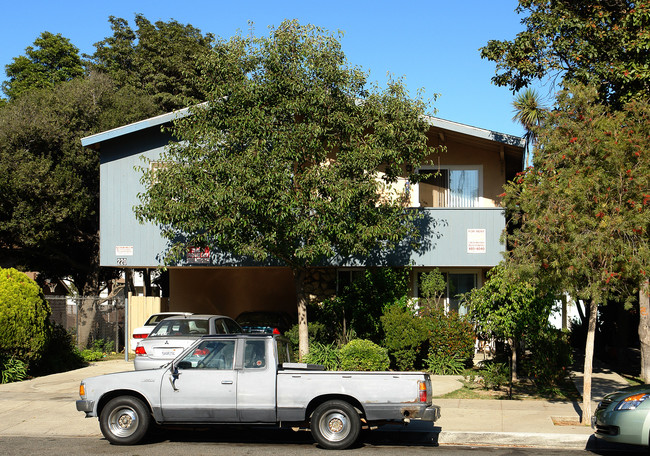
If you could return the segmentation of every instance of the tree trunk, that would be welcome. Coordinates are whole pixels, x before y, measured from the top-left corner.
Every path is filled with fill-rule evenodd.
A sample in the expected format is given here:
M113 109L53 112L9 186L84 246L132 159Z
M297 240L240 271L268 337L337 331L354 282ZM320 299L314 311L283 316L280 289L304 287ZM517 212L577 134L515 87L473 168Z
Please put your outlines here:
M516 340L511 338L512 339L508 339L508 343L510 347L511 353L511 383L515 383L518 379L517 372L517 345L518 345Z
M586 341L584 361L583 384L583 413L581 419L582 424L589 424L591 419L592 412L591 401L592 371L593 365L594 345L598 307L596 302L592 298L589 308L589 312L588 329Z
M125 268L124 270L125 276L125 286L127 293L131 293L136 296L136 292L134 284L133 273L133 269L129 268Z
M96 325L97 313L96 300L92 297L79 297L77 300L77 332L76 336L77 342L77 347L81 350L89 348L93 340L93 331Z
M640 341L641 363L641 376L645 384L646 383L650 382L650 298L649 294L650 290L649 285L649 281L645 280L640 286L639 293L639 305L640 309L639 314L640 318L638 330L638 333Z
M307 299L304 292L304 282L306 275L306 271L302 269L293 270L294 279L294 283L297 301L297 306L299 330L299 360L302 362L309 350L308 328L307 311Z

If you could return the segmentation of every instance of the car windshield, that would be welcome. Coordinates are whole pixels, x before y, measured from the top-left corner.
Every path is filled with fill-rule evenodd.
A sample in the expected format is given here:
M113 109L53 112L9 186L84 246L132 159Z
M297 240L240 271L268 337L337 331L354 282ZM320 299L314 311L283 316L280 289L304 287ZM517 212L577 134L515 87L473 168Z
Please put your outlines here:
M145 326L154 326L158 324L161 321L166 318L172 317L175 315L163 314L153 314L155 315L151 315L144 325Z
M269 313L249 313L247 314L242 314L238 319L238 323L246 325L252 325L263 326L276 325L279 318L277 315Z
M164 320L156 326L149 337L185 336L190 335L199 335L208 334L209 320L172 319L170 320Z

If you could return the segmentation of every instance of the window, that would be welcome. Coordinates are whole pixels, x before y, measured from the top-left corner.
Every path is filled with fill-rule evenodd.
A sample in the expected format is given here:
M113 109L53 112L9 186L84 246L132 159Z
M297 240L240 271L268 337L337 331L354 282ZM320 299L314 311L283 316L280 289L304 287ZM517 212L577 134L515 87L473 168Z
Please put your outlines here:
M477 278L476 274L449 274L448 286L449 294L449 310L457 312L462 315L467 313L467 309L460 304L460 295L468 292L477 287Z
M452 207L456 208L479 207L480 185L480 170L475 168L442 168L440 169L421 170L420 173L428 175L419 183L419 198L420 206L427 207Z
M276 339L278 356L278 362L280 365L284 363L288 363L292 361L291 348L289 344L284 341L280 339Z
M235 340L230 340L216 341L208 340L200 343L191 353L187 355L178 363L178 367L182 369L205 369L232 370L234 362L234 354Z
M266 367L265 356L265 340L247 340L245 344L244 355L244 369L258 369Z
M341 269L337 271L337 293L340 293L344 291L346 287L350 286L353 282L363 277L364 275L364 270Z
M462 315L468 312L461 304L460 294L461 295L477 287L477 273L466 273L458 274L446 272L442 274L445 278L447 285L446 290L442 298L444 300L446 311L455 311ZM415 297L421 297L420 291L420 287L422 272L418 272L415 290Z

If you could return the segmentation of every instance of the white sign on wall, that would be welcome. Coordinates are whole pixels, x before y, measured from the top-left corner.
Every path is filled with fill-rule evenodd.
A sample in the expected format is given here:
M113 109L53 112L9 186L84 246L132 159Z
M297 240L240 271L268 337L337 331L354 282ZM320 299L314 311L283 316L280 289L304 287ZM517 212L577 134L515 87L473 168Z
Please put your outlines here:
M475 254L486 253L486 229L467 229L467 254Z
M115 249L115 255L118 256L133 256L133 252L134 248L133 246L116 246Z

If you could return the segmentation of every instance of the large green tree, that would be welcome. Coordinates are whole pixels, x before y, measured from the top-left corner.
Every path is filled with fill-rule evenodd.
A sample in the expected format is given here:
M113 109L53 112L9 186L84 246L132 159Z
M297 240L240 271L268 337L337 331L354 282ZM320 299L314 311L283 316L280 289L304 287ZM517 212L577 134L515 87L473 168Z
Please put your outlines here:
M399 197L388 195L390 185L408 170L415 170L431 151L427 144L424 102L410 99L401 82L389 82L387 90L368 89L365 72L348 64L336 34L288 20L262 38L235 37L216 46L216 52L203 64L204 81L210 94L209 102L192 110L193 114L177 123L174 130L178 140L162 158L168 167L144 174L147 190L137 211L139 218L159 223L170 241L185 235L185 242L176 242L172 254L181 258L189 246L210 246L231 254L287 266L293 271L298 306L301 356L307 352L307 297L303 288L307 268L335 256L366 255L374 249L398 243L416 231ZM411 171L413 182L419 177Z
M547 115L538 133L538 145L532 167L506 186L504 201L513 219L509 221L515 228L509 238L510 260L534 276L543 278L589 304L589 328L585 351L584 420L591 416L591 371L595 329L598 305L606 303L607 299L623 296L632 300L634 296L630 284L643 283L650 266L650 252L648 230L650 226L650 139L650 107L646 101L628 102L621 111L613 111L597 101L597 89L575 86L559 95L556 109Z
M33 89L50 88L61 82L69 81L75 78L81 77L85 74L83 65L77 49L68 39L59 34L53 34L49 32L43 32L34 42L33 46L27 46L25 54L14 58L12 62L6 66L7 81L2 83L2 90L10 99L14 99Z
M595 0L587 1L565 0L520 0L516 11L524 16L522 23L525 29L512 40L491 40L481 50L481 56L495 62L497 73L492 79L496 85L509 87L515 92L529 85L532 81L558 78L566 83L592 84L598 88L600 99L617 106L631 98L647 98L650 94L650 32L650 4L644 1L624 0Z
M8 79L2 86L9 99L0 102L0 195L0 262L24 269L37 270L49 277L70 277L81 294L97 294L104 277L98 265L98 195L99 161L97 152L80 146L82 137L194 103L204 98L195 79L198 70L194 62L212 50L212 35L203 35L191 25L181 25L175 21L151 23L141 15L136 15L137 30L133 31L123 19L110 17L113 35L98 43L93 59L84 61L67 38L45 32L6 68Z
M214 38L213 34L202 34L200 30L188 24L184 25L174 20L168 22L158 21L153 24L141 14L135 14L135 24L137 28L133 30L125 19L110 16L109 21L114 34L95 44L96 49L93 55L89 56L91 68L109 74L119 87L129 86L142 91L153 97L162 112L172 111L205 100L206 94L198 82L199 62L212 52Z
M99 158L97 152L80 146L80 138L121 125L126 122L151 115L156 107L147 99L140 99L128 88L118 91L107 76L95 74L87 78L79 78L48 88L30 90L0 109L0 242L0 261L25 270L36 270L48 277L71 277L80 293L96 294L101 282L98 260L98 220Z

